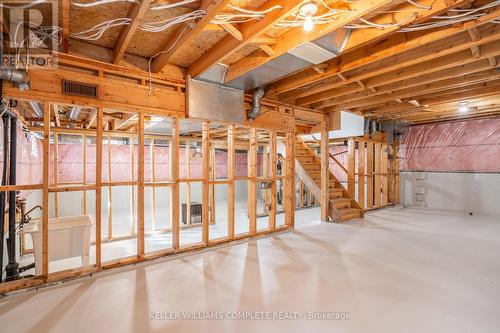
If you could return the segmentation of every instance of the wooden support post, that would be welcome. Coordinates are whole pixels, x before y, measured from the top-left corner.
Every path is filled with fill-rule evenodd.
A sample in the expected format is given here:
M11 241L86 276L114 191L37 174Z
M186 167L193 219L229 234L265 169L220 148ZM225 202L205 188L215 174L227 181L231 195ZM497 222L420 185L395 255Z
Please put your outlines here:
M388 148L387 144L383 144L381 147L381 175L382 197L382 206L386 206L388 203Z
M285 205L285 222L286 226L293 229L294 228L296 199L295 192L295 132L287 132L286 135L286 170L285 177L287 181L287 185L284 189L285 191L284 195Z
M140 258L144 257L145 250L144 243L145 242L144 235L145 237L144 228L144 142L144 114L140 112L139 116L138 129L139 134L138 143L138 185L137 196L138 208L137 206L138 223L137 230L138 228L137 247L137 256Z
M102 201L102 187L101 189L102 181L102 153L103 131L103 109L99 108L97 110L97 125L96 148L96 172L95 176L96 188L95 216L95 223L96 235L95 240L96 260L95 264L97 268L101 268L102 259L101 252L101 225L102 211L101 207Z
M49 249L48 238L49 209L49 190L50 164L49 166L50 158L50 104L46 101L44 104L44 130L43 153L43 199L42 230L42 275L45 281L47 280L49 271L49 266L48 253Z
M228 190L228 236L230 240L234 240L234 235L235 201L234 203L235 198L234 193L235 189L235 185L234 181L235 173L234 166L235 168L235 158L234 135L234 125L229 125L227 129L227 133L228 139L227 138L228 146Z
M180 227L179 212L180 208L179 195L180 197L179 188L179 119L176 117L172 119L172 137L171 144L172 148L171 163L171 180L175 183L171 188L172 192L170 197L171 199L171 207L172 213L171 217L172 225L172 245L174 250L179 249L180 243L180 237L179 233Z
M377 208L381 206L381 174L380 176L381 170L381 151L382 145L379 143L375 143L375 177L374 182L375 186L374 191L374 198L375 204L374 202L374 207L378 207Z
M321 196L320 200L321 210L321 220L327 223L329 215L329 176L330 172L329 167L329 140L328 121L321 122Z
M150 203L151 215L151 220L152 228L153 232L156 231L156 212L155 201L156 187L152 186L150 190L151 190L151 199ZM153 183L155 182L154 153L154 138L150 138L150 182ZM172 151L171 149L171 153L170 156L173 156ZM173 180L173 175L171 171L171 176ZM171 163L173 163L172 160L171 158ZM172 148L172 143L171 146Z
M54 187L58 187L58 167L59 161L58 156L59 146L58 141L59 135L58 133L54 133L54 154L53 158L54 168ZM59 207L58 198L58 194L57 192L53 194L54 196L54 217L58 218L59 216Z
M186 217L187 221L187 225L191 225L191 184L189 181L187 184L186 182L187 190L186 206L187 210ZM191 178L190 165L191 154L190 149L190 142L188 139L185 143L185 152L186 174L186 178L189 179Z
M202 199L202 243L207 246L209 242L209 173L210 151L210 132L209 134L210 122L203 122L202 127L202 176L203 180Z
M83 181L83 185L86 185L87 180L86 175L86 163L87 165L86 158L87 137L84 133L82 139L82 157L83 165L82 169L83 177L82 176ZM83 192L83 211L84 215L87 215L87 192L85 189Z
M133 185L131 187L130 185L131 207L131 222L130 227L131 225L130 235L134 235L135 231L135 189ZM135 171L134 146L134 139L135 138L131 137L129 138L130 142L130 149L131 171L131 178L132 182L136 182Z
M366 207L369 208L373 208L374 199L373 196L373 179L374 181L373 172L373 154L374 144L371 142L367 142L367 146L366 150L367 152L366 156L367 172L367 184Z
M358 202L361 207L361 208L365 209L365 142L361 140L358 144Z
M348 175L348 191L351 195L351 196L355 197L355 152L356 144L353 138L349 138L348 143L348 169L347 167L348 172L347 177Z
M270 196L270 208L268 212L269 216L269 228L272 230L276 230L277 199L277 176L278 178L277 171L277 136L274 130L271 132L270 153L270 157L269 161L270 165L270 178L273 178L272 182Z
M216 220L215 211L215 184L211 183L209 185L209 218L210 224L215 224ZM210 151L210 180L215 181L216 179L216 162L215 149L211 144Z
M108 235L107 237L109 241L113 238L112 233L113 235L112 228L112 185L108 186ZM108 156L108 182L112 184L111 163L111 137L109 134L107 137L108 150L107 148Z
M248 183L248 205L249 227L249 232L250 236L256 235L257 225L257 128L250 128L250 146L248 154L249 154L248 175L249 178Z

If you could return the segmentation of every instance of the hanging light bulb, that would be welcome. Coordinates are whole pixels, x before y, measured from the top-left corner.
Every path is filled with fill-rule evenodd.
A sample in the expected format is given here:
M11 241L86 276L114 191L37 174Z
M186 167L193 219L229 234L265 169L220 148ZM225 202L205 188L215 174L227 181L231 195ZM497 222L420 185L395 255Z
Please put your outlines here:
M462 101L464 102L460 102L459 105L458 109L460 113L461 112L464 113L469 111L469 108L468 101Z
M314 22L313 17L316 13L318 9L318 7L314 1L311 1L301 6L299 11L301 17L305 18L304 23L304 29L307 33L308 32L312 31L314 27Z
M314 22L311 16L307 16L304 22L304 30L307 32L309 32L313 30L314 28Z

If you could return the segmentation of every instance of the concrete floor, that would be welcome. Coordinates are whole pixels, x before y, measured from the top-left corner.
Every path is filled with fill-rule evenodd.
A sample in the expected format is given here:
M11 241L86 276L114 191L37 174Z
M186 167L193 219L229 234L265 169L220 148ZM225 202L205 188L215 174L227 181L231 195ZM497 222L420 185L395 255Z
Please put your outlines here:
M222 247L107 273L32 292L24 292L0 300L0 326L3 332L209 332L250 332L271 330L281 332L498 332L500 325L500 220L498 216L476 215L471 217L463 213L436 210L391 208L367 214L366 218L345 224L321 224L317 219L318 209L297 211L295 231L247 242L241 242ZM183 311L221 311L221 316L233 316L235 311L343 312L349 315L349 320L169 320L167 317ZM152 311L157 313L158 320L150 320Z

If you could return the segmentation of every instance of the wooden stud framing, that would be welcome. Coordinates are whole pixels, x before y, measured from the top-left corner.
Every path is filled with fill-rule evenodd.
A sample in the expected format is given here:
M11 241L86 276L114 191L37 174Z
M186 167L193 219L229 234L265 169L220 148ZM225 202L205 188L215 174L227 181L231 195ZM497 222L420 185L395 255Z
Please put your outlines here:
M234 240L235 220L235 185L234 181L235 173L235 158L234 135L234 125L229 125L227 129L228 141L228 182L229 180L228 187L228 237L230 240Z
M348 192L352 195L350 196L355 197L355 150L356 144L354 140L354 138L349 138L348 143L348 169L347 167L348 173L347 172L348 178Z
M54 134L54 144L53 142L54 150L53 162L54 164L54 186L57 187L58 185L58 172L59 174L58 167L59 162L58 159L59 146L58 142L59 134L55 133ZM58 193L54 193L54 215L57 219L59 216L59 210Z
M112 207L112 185L108 186L108 237L107 235L108 240L112 240L113 236ZM111 160L112 162L111 155L111 138L108 134L107 138L108 148L108 182L112 184Z
M250 128L250 145L248 153L248 205L249 227L249 232L250 236L254 236L257 231L257 165L257 128Z
M374 190L373 192L374 177L373 173L374 173L373 157L374 151L374 143L372 142L367 142L366 152L367 175L366 173L367 182L366 180L367 186L367 194L366 207L369 208L373 208L374 200L373 201L373 196Z
M172 215L171 219L172 223L172 245L174 250L178 250L180 245L180 234L179 236L180 227L179 210L180 208L179 195L180 197L179 182L178 183L179 176L179 119L178 118L172 118L172 139L170 143L172 147L171 164L171 179L174 183L171 188L172 192L170 196L171 200L171 205Z
M321 122L321 196L320 200L321 210L321 220L327 223L329 215L329 176L330 172L329 167L329 136L328 125L327 121Z
M374 180L374 207L376 207L377 208L381 206L381 152L382 146L379 142L374 144L375 148L375 152L374 156L375 160L374 167L375 165Z
M205 246L209 244L209 173L210 151L210 122L202 122L202 161L203 165L202 170L203 183L202 196L202 242Z
M269 216L269 228L272 230L276 230L277 199L277 140L277 136L275 131L271 131L270 154L270 177L273 179L271 191L270 208L268 212Z
M49 163L50 159L50 104L47 102L44 103L44 130L43 153L43 201L42 208L43 206L42 219L42 276L45 281L48 279L49 269L48 250L49 252L48 235L49 211L49 187L50 167Z
M187 140L186 142L185 140L185 152L186 174L186 178L189 179L191 178L191 170L190 166L191 162L191 154L190 150L191 141ZM191 225L191 183L187 181L186 185L187 189L186 207L187 211L186 216L187 221L187 225Z
M388 167L388 145L384 143L381 147L381 180L382 200L381 205L383 206L387 206L388 202L388 188L389 184Z
M102 206L101 208L102 202L102 152L103 130L103 109L99 108L97 110L97 125L96 148L96 172L95 176L96 196L95 209L96 249L96 267L100 269L102 261L101 248L101 230Z
M358 143L358 202L360 206L364 209L365 207L365 142L361 141L359 142Z
M143 258L145 253L144 240L144 175L144 115L142 112L139 116L138 130L139 134L138 143L138 176L137 199L138 204L137 209L138 220L137 233L138 233L137 240L137 255L139 258Z

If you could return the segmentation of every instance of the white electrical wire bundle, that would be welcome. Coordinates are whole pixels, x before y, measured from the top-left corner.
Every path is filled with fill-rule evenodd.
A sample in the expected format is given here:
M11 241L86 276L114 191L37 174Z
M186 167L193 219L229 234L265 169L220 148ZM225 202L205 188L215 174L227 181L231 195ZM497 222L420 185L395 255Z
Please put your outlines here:
M144 31L151 32L160 32L164 31L173 26L187 21L195 20L201 18L206 14L206 10L197 10L192 12L172 18L165 20L157 22L140 22L139 28Z
M237 12L235 13L225 13L216 15L214 19L210 22L213 24L237 24L254 20L260 20L264 18L267 14L275 10L278 10L283 8L280 4L269 8L263 11L256 11L242 8L229 4L227 7Z
M199 0L183 0L174 3L166 4L153 7L150 7L151 10L159 10L175 8L176 7L181 6L198 1Z
M315 25L329 24L335 21L337 16L349 10L337 10L333 9L320 15L314 16L313 15L312 19ZM274 25L275 28L280 28L299 27L303 26L306 18L299 13L296 13L292 15L296 19L292 20L283 20L279 22Z
M123 2L140 3L140 1L138 0L96 0L98 1L87 3L85 3L73 2L72 5L79 7L87 8L101 5L110 3Z
M131 23L131 18L119 18L103 22L87 30L76 33L71 33L71 37L84 40L96 40L100 39L105 32L109 29L114 27L128 25Z
M0 8L15 9L23 9L30 8L38 4L41 4L46 2L46 0L36 0L29 3L23 5L15 6L8 5L1 3L0 4Z
M469 15L477 13L479 11L489 9L497 6L500 5L500 0L496 0L483 6L475 8L464 10L462 14L460 14L452 16L434 16L431 18L436 19L453 19L465 17Z

